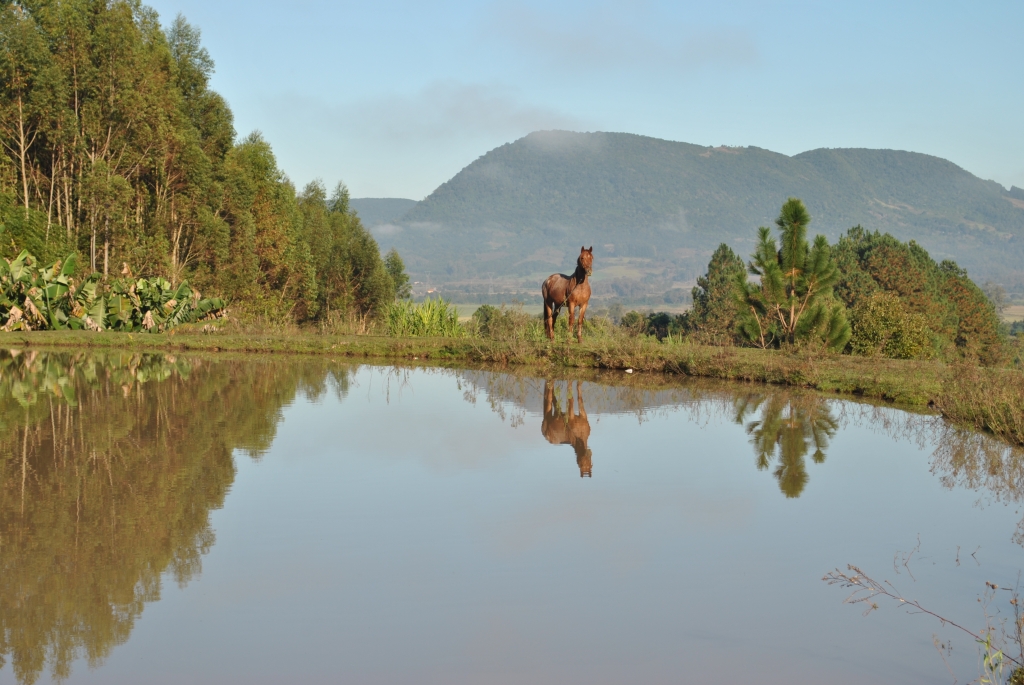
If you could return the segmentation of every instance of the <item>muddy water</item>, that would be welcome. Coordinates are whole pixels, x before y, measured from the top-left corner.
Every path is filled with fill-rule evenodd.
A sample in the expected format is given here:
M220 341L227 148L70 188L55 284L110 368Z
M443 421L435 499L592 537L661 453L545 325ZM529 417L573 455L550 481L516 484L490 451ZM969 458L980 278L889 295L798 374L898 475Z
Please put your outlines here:
M928 415L773 388L608 374L543 379L500 372L355 366L325 360L235 359L22 352L0 356L0 683L64 681L74 683L622 683L626 682L919 683L977 677L977 650L971 638L883 600L872 614L842 603L847 593L820 580L827 571L852 563L926 606L979 631L987 625L980 598L988 581L1012 586L1022 565L1020 502L1024 455L983 436L957 430ZM1006 614L1009 594L999 591L987 610Z

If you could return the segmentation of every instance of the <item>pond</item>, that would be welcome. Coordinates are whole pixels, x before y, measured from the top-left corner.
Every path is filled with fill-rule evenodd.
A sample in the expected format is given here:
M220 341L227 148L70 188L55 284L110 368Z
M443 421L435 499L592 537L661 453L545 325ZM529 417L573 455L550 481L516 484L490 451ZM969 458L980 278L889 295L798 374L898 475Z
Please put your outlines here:
M971 637L879 597L877 612L843 602L849 592L821 581L827 572L853 564L940 614L978 631L1008 616L1009 592L986 602L986 581L1013 586L1022 567L1024 452L922 413L787 389L613 372L541 378L498 370L360 366L330 359L66 353L16 350L0 354L0 683L338 683L622 683L627 682L912 683L969 681L978 676L978 651Z

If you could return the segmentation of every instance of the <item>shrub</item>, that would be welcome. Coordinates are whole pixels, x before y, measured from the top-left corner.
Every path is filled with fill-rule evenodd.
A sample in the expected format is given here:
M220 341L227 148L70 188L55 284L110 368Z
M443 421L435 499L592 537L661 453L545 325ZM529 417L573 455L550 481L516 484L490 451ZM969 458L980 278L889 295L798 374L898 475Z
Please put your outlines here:
M503 304L499 307L483 305L477 309L472 318L472 331L480 337L509 342L540 342L546 339L544 328L543 315L532 316L525 312L521 302L515 301L509 305ZM567 317L562 315L556 323L556 332L567 330Z
M933 350L931 334L924 316L910 312L898 296L890 292L877 292L859 302L853 313L853 331L850 343L851 350L854 354L870 356L877 355L897 359L919 359L931 357Z
M995 307L985 293L969 279L967 273L952 262L936 263L925 250L914 242L904 243L888 234L871 233L858 226L850 229L838 242L835 252L841 275L835 289L836 295L851 309L857 309L863 301L880 291L891 292L898 296L908 312L923 316L934 335L932 346L937 355L947 359L963 358L976 359L989 366L1002 361L1004 351L999 335L1000 323Z
M653 336L660 340L673 336L681 336L686 329L685 315L675 315L665 312L643 313L631 310L620 319L620 327L635 335L646 335Z

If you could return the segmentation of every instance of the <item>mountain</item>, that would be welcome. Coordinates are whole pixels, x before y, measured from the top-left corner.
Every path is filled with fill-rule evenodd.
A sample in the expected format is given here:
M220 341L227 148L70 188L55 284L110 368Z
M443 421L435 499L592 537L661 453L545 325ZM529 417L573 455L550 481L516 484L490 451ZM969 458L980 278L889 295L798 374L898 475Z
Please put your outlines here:
M404 215L417 203L415 200L399 198L352 198L349 206L357 213L365 227L371 228L392 222Z
M484 154L397 219L374 232L383 249L396 246L413 276L429 273L432 279L469 292L484 282L531 288L550 272L571 270L580 245L595 246L595 294L629 297L684 286L705 270L709 254L722 241L744 256L752 252L757 226L771 224L787 197L801 197L813 217L810 234L823 233L832 241L854 224L892 234L902 240L916 240L938 260L954 259L978 281L994 280L1013 290L1024 290L1024 190L982 180L944 159L912 152L862 149L818 149L790 156L758 148L705 147L624 133L536 132Z

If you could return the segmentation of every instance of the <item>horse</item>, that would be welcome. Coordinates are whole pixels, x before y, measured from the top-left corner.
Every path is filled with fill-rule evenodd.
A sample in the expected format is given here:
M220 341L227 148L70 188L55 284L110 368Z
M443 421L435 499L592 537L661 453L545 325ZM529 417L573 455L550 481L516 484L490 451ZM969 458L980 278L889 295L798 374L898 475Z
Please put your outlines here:
M577 339L581 344L584 316L592 293L587 277L592 274L593 252L592 247L588 248L582 247L574 273L570 276L555 273L548 277L542 285L541 292L544 302L545 329L550 341L554 339L554 325L561 308L568 305L569 327L569 335L572 336L574 325L574 314L576 307L579 307L579 317Z
M544 391L544 410L542 424L542 433L549 443L557 445L568 444L572 446L575 452L581 477L592 477L592 452L587 446L590 433L590 426L584 406L581 391L581 384L578 380L576 390L579 406L579 414L574 414L571 384L568 385L568 413L562 412L554 395L554 385L546 379Z

